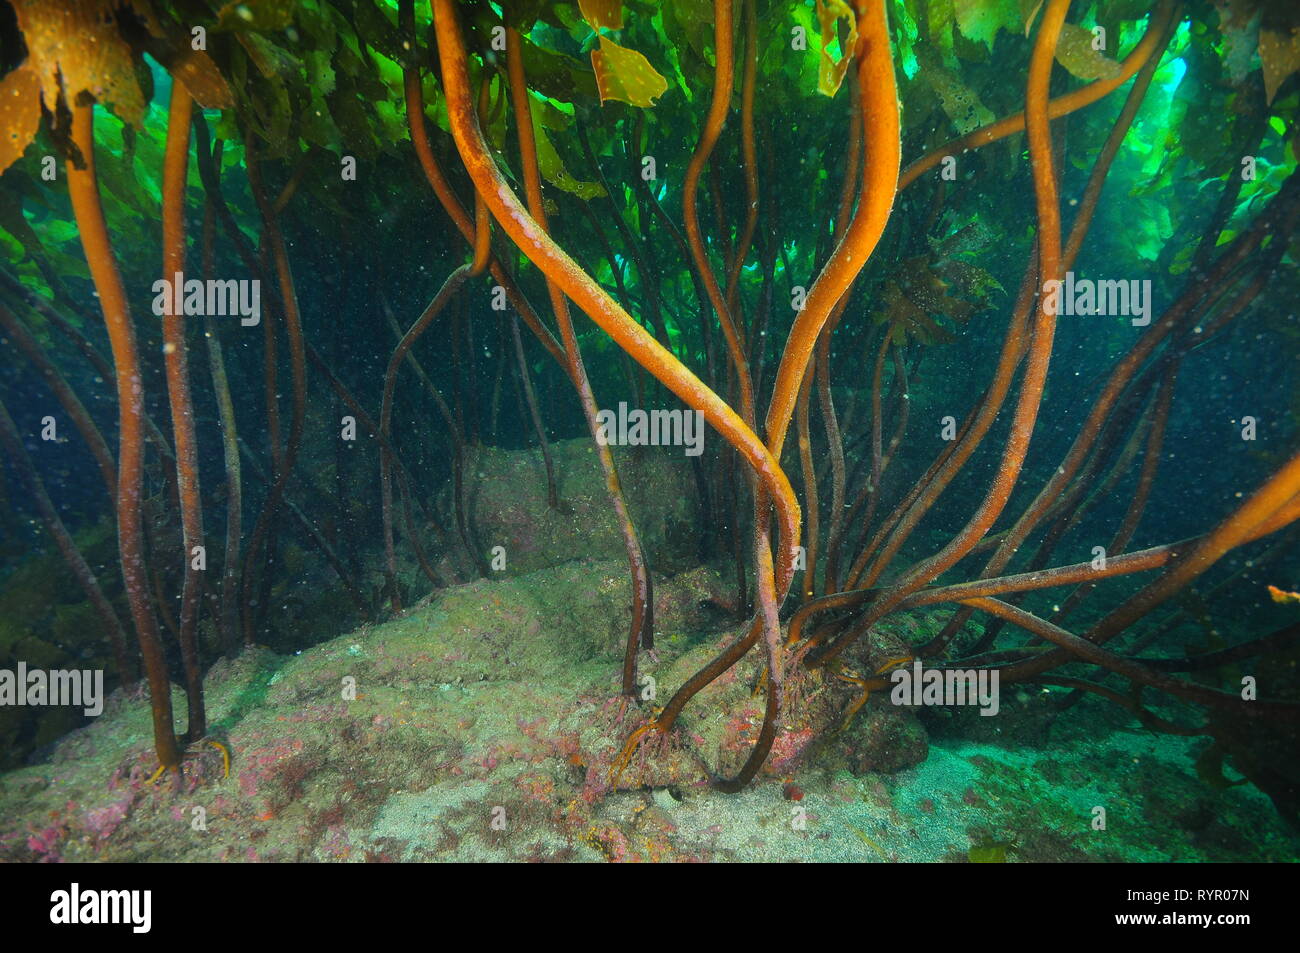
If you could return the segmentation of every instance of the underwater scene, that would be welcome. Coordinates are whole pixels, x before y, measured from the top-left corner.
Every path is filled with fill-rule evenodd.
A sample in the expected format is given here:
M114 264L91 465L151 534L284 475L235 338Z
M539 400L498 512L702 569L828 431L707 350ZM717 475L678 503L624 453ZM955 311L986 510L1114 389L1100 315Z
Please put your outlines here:
M1300 854L1300 5L1275 0L0 0L0 862L1295 862Z

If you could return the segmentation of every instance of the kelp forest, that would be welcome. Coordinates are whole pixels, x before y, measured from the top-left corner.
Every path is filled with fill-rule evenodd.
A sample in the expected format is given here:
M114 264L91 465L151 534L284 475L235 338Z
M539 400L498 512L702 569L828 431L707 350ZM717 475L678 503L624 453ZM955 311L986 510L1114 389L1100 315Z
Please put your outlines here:
M0 0L0 860L1294 860L1300 835L1300 245L1300 12L1290 0L64 0ZM202 805L210 832L174 820Z

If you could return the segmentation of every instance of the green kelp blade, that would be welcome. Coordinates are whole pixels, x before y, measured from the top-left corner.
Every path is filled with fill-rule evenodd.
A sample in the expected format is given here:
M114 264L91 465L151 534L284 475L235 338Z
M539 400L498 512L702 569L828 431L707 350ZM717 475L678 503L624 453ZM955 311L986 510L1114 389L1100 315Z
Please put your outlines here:
M602 35L599 42L599 47L591 51L592 64L596 74L599 93L602 102L613 99L643 108L651 106L668 88L667 80L657 71L641 53L621 46Z

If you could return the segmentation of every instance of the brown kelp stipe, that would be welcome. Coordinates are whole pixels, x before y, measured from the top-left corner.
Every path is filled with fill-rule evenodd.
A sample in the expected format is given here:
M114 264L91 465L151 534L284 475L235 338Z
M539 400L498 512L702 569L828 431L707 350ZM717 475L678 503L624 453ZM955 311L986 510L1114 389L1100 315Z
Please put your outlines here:
M335 572L356 609L364 615L368 613L369 608L340 558L316 526L291 499L286 496L283 504L302 530L304 534L312 543ZM273 482L261 468L256 456L241 438L237 438L238 447L252 472L260 480L269 488Z
M386 370L379 424L379 431L383 438L381 446L381 494L385 551L392 609L396 613L402 609L397 577L396 558L392 522L392 458L389 446L393 400L398 370L415 343L448 304L468 279L482 273L488 262L490 250L489 219L480 206L476 211L476 235L471 262L454 270L448 277L430 303L403 336L391 356ZM458 520L463 520L459 496L456 502ZM476 550L472 550L477 559L483 559Z
M452 445L452 458L451 467L453 519L464 554L473 563L475 572L483 576L487 570L486 562L479 547L474 541L468 520L464 481L464 471L466 452L461 423L414 353L408 349L405 355L405 360L432 400L446 428L448 437ZM401 342L405 334L392 313L385 296L380 294L381 309L397 343ZM441 522L432 518L426 505L421 504L426 519L432 524L439 535L445 537L445 530ZM392 442L381 438L381 448L393 455ZM369 415L364 413L357 416L358 421L370 421ZM351 407L350 398L341 398ZM330 385L338 392L335 380ZM414 544L416 537L408 533ZM373 426L371 432L377 431L379 427Z
M549 509L556 510L559 506L559 497L552 454L551 454L545 425L542 419L523 344L519 331L519 322L517 316L511 315L510 322L510 336L516 362L519 389L524 396L529 416L538 439L539 449L542 456L547 480L547 499Z
M143 385L132 319L105 222L94 165L93 104L79 101L72 106L72 142L80 153L81 165L71 161L67 167L69 193L83 246L109 334L115 368L119 414L119 438L117 504L118 539L124 584L149 686L156 753L162 768L173 773L180 770L180 751L175 734L167 666L149 594L148 570L145 564L141 504L143 488L143 452L142 431Z
M83 404L39 342L9 308L0 303L0 330L36 368L86 444L98 466L110 499L116 498L116 463L102 434Z
M241 641L239 635L238 588L242 526L243 484L238 441L238 428L217 320L208 314L204 327L209 367L221 428L224 470L226 483L226 539L223 553L219 616L223 647L228 654L233 654ZM214 277L215 208L210 195L205 202L202 254L204 279L210 279Z
M245 555L241 580L242 604L242 629L245 646L253 646L256 635L255 611L257 599L252 586L254 569L262 552L300 450L305 416L306 385L305 348L294 280L284 239L280 228L278 214L266 194L263 186L252 134L245 131L245 144L249 185L258 208L274 265L290 350L293 401L289 437L282 454L277 453L277 441L272 441L273 461L278 463L278 470L273 470L273 483L253 531ZM273 389L268 395L270 407L275 405ZM270 579L265 570L262 578Z
M187 742L195 742L206 736L206 718L196 632L203 574L198 560L204 559L204 536L196 433L190 389L184 314L176 313L175 304L180 300L182 288L173 286L184 272L186 260L185 199L193 102L183 83L174 82L171 91L163 172L162 217L163 247L162 276L172 290L162 316L166 378L171 412L183 535L184 572L179 637L186 682L188 710Z
M428 503L409 489L412 485L407 469L385 434L381 433L379 426L329 367L318 350L309 341L306 345L308 357L332 389L365 430L375 437L381 448L381 452L387 453L403 487L404 501L409 505L410 498L414 497L425 520L436 528L441 535L446 536L445 531L435 517ZM363 603L354 581L339 560L331 559L339 576L360 607ZM407 518L408 535L414 540L416 535L411 531L411 520Z
M4 448L6 460L16 468L27 489L45 528L51 535L78 584L90 603L109 641L122 684L131 687L135 680L127 649L126 634L114 610L100 587L96 577L61 518L25 448L18 430L4 405L0 401L0 447Z

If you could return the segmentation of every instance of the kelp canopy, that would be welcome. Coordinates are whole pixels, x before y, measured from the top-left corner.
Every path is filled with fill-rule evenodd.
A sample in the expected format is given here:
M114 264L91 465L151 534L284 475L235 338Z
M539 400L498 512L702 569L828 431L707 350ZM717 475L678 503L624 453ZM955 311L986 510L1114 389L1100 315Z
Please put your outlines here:
M1294 525L1300 513L1295 246L1300 20L1290 0L886 0L611 2L8 0L0 91L2 393L41 392L0 412L8 478L5 519L37 518L73 571L128 684L139 660L149 684L160 768L179 772L184 744L204 740L203 671L214 654L291 633L295 614L270 593L295 575L285 540L312 547L334 576L332 612L358 623L398 612L429 590L493 571L465 510L465 455L482 442L535 443L546 457L550 506L562 511L547 434L598 434L601 409L619 404L700 411L712 431L696 460L699 559L729 566L743 628L716 660L641 716L611 774L616 778L649 735L667 735L693 696L751 651L764 654L765 721L730 791L755 777L809 679L836 676L868 693L888 687L890 665L996 669L1002 678L1103 695L1157 730L1211 736L1202 769L1212 779L1224 755L1294 814L1296 786L1279 764L1300 715L1294 667L1260 660L1295 657ZM604 440L595 441L634 582L621 691L639 701L638 654L653 647L653 575ZM942 633L865 676L854 650L887 615L940 603L953 607ZM116 521L117 562L86 560L74 531L109 512ZM188 728L179 740L166 686L174 668L187 684ZM69 444L36 440L46 400Z

